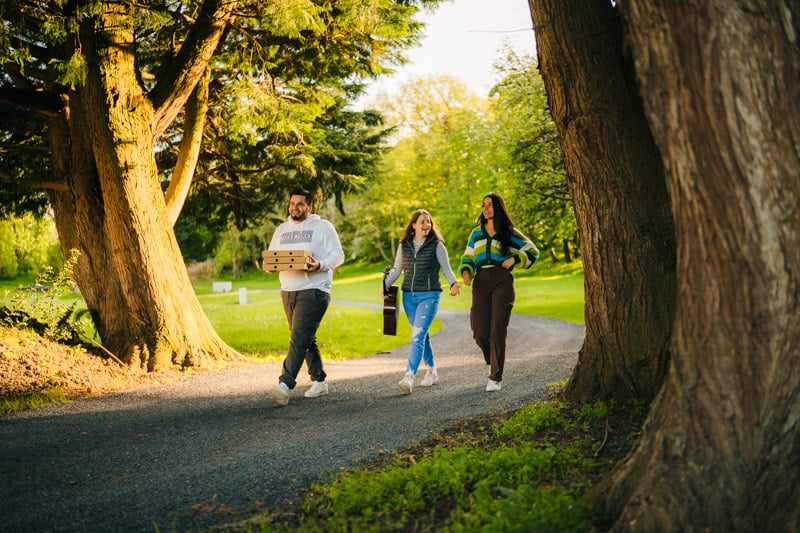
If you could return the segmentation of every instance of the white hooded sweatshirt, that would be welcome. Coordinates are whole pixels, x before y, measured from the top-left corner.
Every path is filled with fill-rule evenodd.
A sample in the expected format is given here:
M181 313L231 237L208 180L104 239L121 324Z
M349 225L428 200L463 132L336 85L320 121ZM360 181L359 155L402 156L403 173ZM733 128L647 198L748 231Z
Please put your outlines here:
M310 272L298 270L280 271L279 276L282 291L296 291L310 289L320 289L330 294L333 275L334 271L344 262L344 253L336 231L332 224L315 214L311 214L303 221L298 223L289 218L276 229L268 248L270 250L310 250L314 258L320 262L320 269L314 272Z

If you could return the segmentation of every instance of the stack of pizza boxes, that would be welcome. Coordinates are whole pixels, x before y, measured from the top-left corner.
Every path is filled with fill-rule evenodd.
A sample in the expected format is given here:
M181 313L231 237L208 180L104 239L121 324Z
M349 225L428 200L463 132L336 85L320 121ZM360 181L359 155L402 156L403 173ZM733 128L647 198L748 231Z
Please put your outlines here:
M269 272L284 270L299 270L308 271L308 264L311 260L312 256L311 252L307 250L264 250L262 253L262 269Z

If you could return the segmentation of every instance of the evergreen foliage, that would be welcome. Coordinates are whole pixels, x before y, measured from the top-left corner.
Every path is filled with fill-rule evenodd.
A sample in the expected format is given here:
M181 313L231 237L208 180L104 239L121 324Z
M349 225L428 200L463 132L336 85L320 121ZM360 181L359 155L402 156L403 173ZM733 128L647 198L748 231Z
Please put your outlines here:
M371 111L347 111L346 106L363 92L366 79L386 74L405 61L402 52L418 40L423 25L412 18L420 7L435 7L440 0L398 1L383 0L328 2L311 0L266 2L242 0L213 59L202 150L186 210L203 232L214 235L226 230L229 222L241 229L261 222L266 215L282 208L287 191L298 184L315 191L320 202L332 197L343 211L342 195L361 189L374 175L375 161L385 133L378 115ZM0 115L0 193L3 199L0 217L12 212L35 211L41 214L48 201L42 191L52 186L46 114L57 113L70 90L82 85L88 72L79 40L91 38L83 25L104 6L103 0L81 3L10 0L0 7L0 103L4 111ZM155 82L181 66L181 46L188 40L197 21L204 16L205 3L192 1L170 2L158 1L128 5L134 13L137 62L140 80L156 103L165 97ZM174 169L185 125L179 120L171 124L158 143L156 156L165 190ZM30 101L30 90L36 90L36 102ZM42 115L30 113L31 108L42 111Z

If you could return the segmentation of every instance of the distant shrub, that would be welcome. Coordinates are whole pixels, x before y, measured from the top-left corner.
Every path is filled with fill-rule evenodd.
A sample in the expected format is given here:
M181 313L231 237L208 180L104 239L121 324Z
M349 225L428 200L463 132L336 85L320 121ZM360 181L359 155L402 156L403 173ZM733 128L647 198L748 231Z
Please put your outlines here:
M0 221L0 278L9 279L41 271L47 267L56 267L63 260L54 223L49 217L37 218L33 215L27 214L19 217L11 217Z
M192 262L187 265L187 269L189 276L192 281L206 281L216 279L219 275L219 268L217 262L213 259L209 259L202 262Z

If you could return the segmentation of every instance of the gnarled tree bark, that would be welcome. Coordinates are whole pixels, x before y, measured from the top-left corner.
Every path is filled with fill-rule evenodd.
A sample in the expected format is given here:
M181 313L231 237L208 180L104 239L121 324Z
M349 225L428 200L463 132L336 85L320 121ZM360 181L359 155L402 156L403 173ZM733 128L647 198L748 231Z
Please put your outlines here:
M663 390L653 406L637 449L595 493L596 508L616 523L614 531L796 531L800 529L800 378L800 85L800 5L796 2L744 2L684 0L677 2L626 2L623 7L630 24L632 47L648 118L666 167L678 238L678 302L671 365Z
M204 72L235 2L207 1L199 17L206 25L198 24L188 40L204 42L179 68L165 70L160 82L156 107L137 79L134 53L133 8L125 2L102 1L100 12L84 22L81 46L88 63L86 83L71 90L68 105L54 118L49 119L55 173L68 189L51 192L55 219L63 248L81 252L74 274L105 347L129 365L155 371L172 365L199 366L214 360L240 357L218 337L198 303L180 253L159 182L153 145L164 123L173 119Z
M625 55L621 22L610 2L594 0L567 2L556 0L529 0L535 31L541 71L551 111L559 133L580 235L585 279L585 314L586 334L578 363L565 391L566 398L578 402L615 399L621 405L632 399L649 402L655 397L666 375L676 296L675 237L662 164L646 120L635 82L631 59Z

